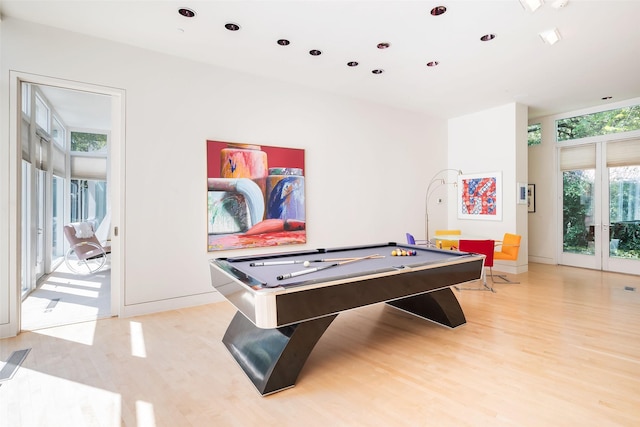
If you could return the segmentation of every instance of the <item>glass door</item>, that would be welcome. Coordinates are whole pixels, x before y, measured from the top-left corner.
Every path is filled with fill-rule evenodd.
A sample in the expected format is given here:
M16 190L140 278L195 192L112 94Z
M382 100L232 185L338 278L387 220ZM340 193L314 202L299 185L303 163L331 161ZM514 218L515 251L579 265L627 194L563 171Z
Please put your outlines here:
M607 237L604 250L607 255L603 259L603 270L632 274L640 274L640 140L629 140L625 141L612 142L606 145L606 172L603 176L603 186L608 204L607 220L603 227L603 232Z
M559 264L632 274L640 274L640 140L635 141L604 142L560 149L560 162L562 181L562 250ZM639 156L633 155L636 150Z
M578 146L561 148L559 154L559 160L561 172L562 216L562 249L560 257L560 264L585 268L602 269L601 254L600 212L601 208L599 171L596 167L597 148L594 144Z
M596 190L595 169L581 169L562 172L563 192L563 234L561 264L586 268L601 269L601 259L600 226L596 206Z

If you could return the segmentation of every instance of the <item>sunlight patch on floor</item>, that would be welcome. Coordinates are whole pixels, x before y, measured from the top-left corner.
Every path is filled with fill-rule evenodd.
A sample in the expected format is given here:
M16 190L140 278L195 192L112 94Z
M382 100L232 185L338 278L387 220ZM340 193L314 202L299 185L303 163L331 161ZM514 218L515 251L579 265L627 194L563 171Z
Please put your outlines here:
M78 284L74 284L70 286L63 286L51 284L48 282L41 285L40 289L43 291L54 291L60 293L85 297L92 298L99 298L99 292L95 291L77 288Z
M33 333L77 343L87 345L93 345L94 341L97 321L89 321L87 322L78 323L57 327L52 327L35 331Z
M154 410L153 404L140 400L136 400L136 411L137 427L154 427L156 426Z
M103 284L102 280L83 280L76 278L53 277L49 277L43 285L55 285L59 284L77 286L89 288L100 289Z
M143 330L141 322L130 321L130 328L131 350L132 356L137 357L146 358L147 356Z
M109 427L121 427L122 395L101 388L87 385L55 375L40 372L22 367L11 381L4 383L2 388L7 390L0 401L0 419L8 426L76 426L97 425ZM87 424L88 419L96 420L95 424ZM25 395L32 398L25 399ZM15 392L9 392L12 388Z

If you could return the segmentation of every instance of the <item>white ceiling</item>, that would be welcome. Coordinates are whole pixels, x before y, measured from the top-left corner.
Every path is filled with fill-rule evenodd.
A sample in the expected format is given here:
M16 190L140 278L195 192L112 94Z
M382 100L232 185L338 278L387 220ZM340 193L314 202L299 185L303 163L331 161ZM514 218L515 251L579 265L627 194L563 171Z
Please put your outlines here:
M519 0L365 1L302 1L239 0L179 1L61 1L3 0L0 6L2 15L70 30L215 65L445 118L450 118L512 102L528 104L530 118L594 106L640 96L640 0L569 0L565 7L553 8L554 0L548 0L534 13L525 10ZM543 43L538 33L557 27L563 39L552 47ZM179 7L189 7L198 14L193 18L186 18L178 14ZM438 4L448 7L444 15L432 16L429 11ZM233 33L223 27L228 22L237 23L242 29ZM479 37L489 32L497 35L493 41L481 42ZM283 37L291 41L290 46L280 46L275 42ZM392 47L382 50L376 47L379 42L388 42ZM309 56L310 49L322 50L321 56ZM347 61L359 61L359 67L347 67ZM437 67L426 67L428 61L440 61ZM370 70L380 68L386 72L375 76Z
M111 129L111 100L109 96L79 91L76 91L49 86L38 86L48 101L54 106L56 114L62 119L67 127L83 130L107 131Z

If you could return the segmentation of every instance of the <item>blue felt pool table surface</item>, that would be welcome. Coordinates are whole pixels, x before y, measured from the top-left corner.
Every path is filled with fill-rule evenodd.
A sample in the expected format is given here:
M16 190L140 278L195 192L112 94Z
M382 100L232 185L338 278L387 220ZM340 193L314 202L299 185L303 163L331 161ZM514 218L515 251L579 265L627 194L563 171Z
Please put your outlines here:
M470 255L462 252L423 247L390 242L390 243L331 249L322 249L253 256L247 256L219 259L220 265L224 265L236 274L244 283L257 289L265 287L292 287L343 280L354 277L372 275L388 272L400 272L405 269L426 268L436 265L441 265L452 262L457 262ZM339 261L316 262L324 259L359 258L375 255L379 257L359 260L338 265ZM392 251L415 251L415 256L393 256ZM278 279L292 273L303 273L294 277ZM304 261L310 261L308 268L303 265ZM314 268L330 267L311 272Z

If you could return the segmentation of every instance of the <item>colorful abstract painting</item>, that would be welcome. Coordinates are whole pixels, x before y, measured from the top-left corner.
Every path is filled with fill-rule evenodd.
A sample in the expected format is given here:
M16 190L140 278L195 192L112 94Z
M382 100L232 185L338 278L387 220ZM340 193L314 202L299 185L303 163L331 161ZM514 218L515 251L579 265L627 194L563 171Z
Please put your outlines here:
M458 218L469 219L498 220L502 220L502 203L501 196L502 192L501 183L501 172L495 172L489 173L466 175L460 175L458 178Z
M212 251L306 243L305 187L304 172L304 150L287 148L217 141L207 141L207 203L208 251Z

